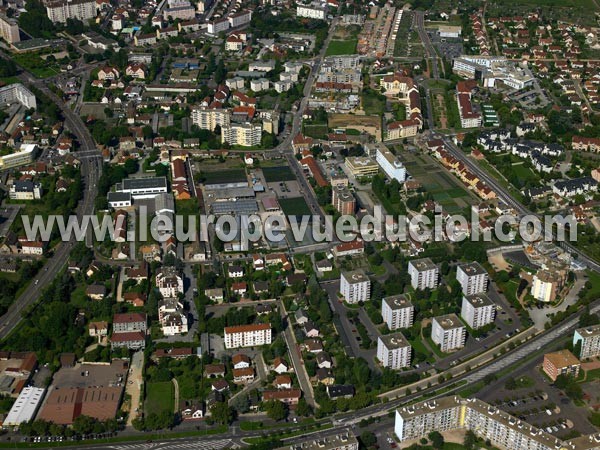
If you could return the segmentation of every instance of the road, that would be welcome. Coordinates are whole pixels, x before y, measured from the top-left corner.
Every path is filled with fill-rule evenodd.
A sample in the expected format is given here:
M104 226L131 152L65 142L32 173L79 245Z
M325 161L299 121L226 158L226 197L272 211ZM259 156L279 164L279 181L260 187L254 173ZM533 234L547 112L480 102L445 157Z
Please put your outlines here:
M457 159L465 164L470 171L476 175L494 190L499 199L503 201L521 215L533 215L542 220L542 216L535 214L511 196L508 190L484 169L468 157L467 154L457 147L452 140L450 136L444 135L435 135L435 137L443 140L448 151ZM592 260L583 253L568 242L557 242L563 249L576 256L579 261L583 261L589 268L600 273L600 264Z
M76 137L81 150L96 153L95 157L82 158L81 165L81 171L84 188L83 198L79 203L75 213L80 220L83 215L88 215L93 213L95 199L97 195L97 183L102 171L102 161L101 156L89 131L79 117L60 99L46 86L47 80L38 80L29 73L24 71L18 76L25 85L33 85L47 96L61 109L64 119L64 124ZM22 320L23 312L37 301L41 292L52 282L68 260L71 250L75 244L75 238L73 235L70 241L60 243L54 248L52 256L48 258L46 265L41 269L36 278L11 305L8 310L0 319L0 339L6 338Z
M435 79L439 79L438 57L434 47L433 46L425 29L424 24L424 11L415 11L415 22L417 26L417 30L425 49L425 51L427 58L430 62L430 75Z

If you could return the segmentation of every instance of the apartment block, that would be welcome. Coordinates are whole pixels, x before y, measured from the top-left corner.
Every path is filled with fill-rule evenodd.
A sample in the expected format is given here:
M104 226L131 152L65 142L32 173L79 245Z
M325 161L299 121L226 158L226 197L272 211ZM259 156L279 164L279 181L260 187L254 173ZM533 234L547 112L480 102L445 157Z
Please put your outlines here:
M222 143L229 143L230 145L248 147L257 146L261 144L262 134L262 125L257 125L250 123L243 123L241 124L234 124L227 126L221 127L221 139Z
M390 330L393 330L410 327L413 323L414 311L414 307L410 301L403 295L396 295L383 298L382 303L382 309L381 313L384 321Z
M464 347L466 336L466 329L455 313L436 317L432 321L432 330L431 337L434 343L440 346L441 351L446 352L458 349Z
M377 353L377 357L381 362L383 366L395 370L410 366L411 358L411 346L402 333L396 333L392 334L384 335L378 337Z
M340 291L347 302L351 304L367 301L370 299L370 280L363 270L356 270L354 271L346 271L342 272L340 280Z
M590 358L600 356L600 325L593 325L575 330L573 340L573 345L575 346L580 343L581 349L579 356L582 359Z
M584 436L567 441L563 441L550 434L527 423L478 399L463 399L457 396L452 396L422 402L396 410L396 415L394 431L401 442L416 441L435 431L442 432L456 430L470 430L478 437L485 441L489 440L494 447L507 450L555 450L559 449L582 450L596 450L600 448L600 434Z
M463 296L461 312L461 316L472 329L477 329L494 322L495 318L496 306L485 293L476 294Z
M96 2L92 0L57 0L48 2L46 4L47 15L52 22L66 23L67 19L77 19L85 22L95 17L97 12L96 7Z
M10 18L3 14L0 14L0 35L4 40L10 44L20 42L20 36L18 23L16 19Z
M427 289L425 288L433 289L437 288L439 277L439 268L428 258L419 259L410 261L408 265L408 272L411 277L411 284L414 289Z
M332 189L332 203L335 208L343 215L353 215L355 211L356 207L356 201L354 196L352 192L345 186L337 186Z
M473 263L463 264L458 266L457 269L456 280L460 283L464 295L471 295L488 291L487 290L489 276L487 272L478 262L471 262Z
M552 381L555 381L559 375L570 375L574 377L578 377L581 361L568 350L565 349L555 352L544 354L543 369Z
M224 330L224 342L227 349L268 345L272 343L272 336L271 325L267 323L268 324L258 324L226 327Z
M33 108L34 110L37 106L36 97L30 90L23 85L19 83L14 83L0 88L0 103L4 104L18 102L24 106L29 109Z
M198 109L194 109L191 114L192 122L200 128L205 130L214 131L217 126L224 127L229 126L231 119L231 114L229 110L225 109L202 108Z

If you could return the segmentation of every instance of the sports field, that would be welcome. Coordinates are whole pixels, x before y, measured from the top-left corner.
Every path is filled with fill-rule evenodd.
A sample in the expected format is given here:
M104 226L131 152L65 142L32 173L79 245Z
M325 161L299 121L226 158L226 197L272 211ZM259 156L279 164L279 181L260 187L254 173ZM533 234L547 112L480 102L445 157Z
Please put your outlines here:
M296 179L290 168L287 166L277 166L273 167L269 167L261 168L266 181L269 183L275 182L292 181Z
M350 39L346 40L332 40L329 45L326 52L326 56L343 55L348 55L355 54L358 40L354 39Z

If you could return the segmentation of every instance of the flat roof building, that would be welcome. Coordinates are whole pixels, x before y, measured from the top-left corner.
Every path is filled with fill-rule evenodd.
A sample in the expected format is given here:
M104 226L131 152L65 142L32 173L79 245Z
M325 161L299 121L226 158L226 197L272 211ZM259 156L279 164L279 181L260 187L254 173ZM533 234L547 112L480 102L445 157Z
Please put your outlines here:
M168 192L167 177L147 177L145 178L126 178L120 183L116 183L116 192L130 193L134 199L153 198L158 194Z
M581 350L579 356L582 359L591 358L600 355L600 325L593 325L575 330L573 340L573 344L574 348L577 344L581 343Z
M455 313L441 316L434 317L432 321L432 328L431 337L434 343L440 346L441 351L446 352L458 349L464 347L466 336L466 329Z
M408 264L408 272L411 277L411 284L414 289L419 289L423 290L427 288L434 289L438 287L439 269L430 258L421 258L423 259L411 260Z
M396 333L392 334L384 335L378 337L377 353L377 357L381 362L383 366L395 370L410 366L411 360L411 346L402 333Z
M555 381L559 375L570 375L576 378L578 376L580 367L580 360L576 357L568 350L564 349L556 352L548 353L544 355L543 368L544 372L549 376L552 381Z
M356 270L354 271L346 271L342 272L340 280L340 291L346 301L351 304L367 301L370 299L370 288L371 284L369 278L363 270Z
M477 329L494 322L495 318L496 305L493 303L485 293L476 294L463 296L461 311L461 316L472 329Z
M45 389L33 387L25 387L21 392L3 422L3 427L18 427L21 423L31 421L34 417L44 397Z
M408 328L413 325L414 307L410 300L401 294L383 298L382 303L382 316L384 321L390 330L394 330L402 328Z

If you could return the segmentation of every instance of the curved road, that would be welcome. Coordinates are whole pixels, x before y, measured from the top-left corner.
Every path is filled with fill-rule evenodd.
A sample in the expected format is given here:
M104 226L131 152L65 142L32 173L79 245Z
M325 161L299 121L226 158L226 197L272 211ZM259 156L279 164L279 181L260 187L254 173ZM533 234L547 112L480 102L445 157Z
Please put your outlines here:
M80 146L80 151L85 151L87 156L81 159L81 171L84 188L83 199L79 202L76 212L78 218L93 213L95 199L97 195L96 186L102 170L102 161L101 156L89 131L81 119L59 98L47 87L46 81L37 79L24 70L19 76L23 83L35 86L54 102L62 111L65 127L75 135ZM36 278L13 303L8 310L0 319L0 339L4 339L12 332L22 319L23 312L37 301L42 290L50 284L68 260L70 252L76 241L73 236L69 242L61 242L54 249L53 255L48 259L46 265L41 270Z

